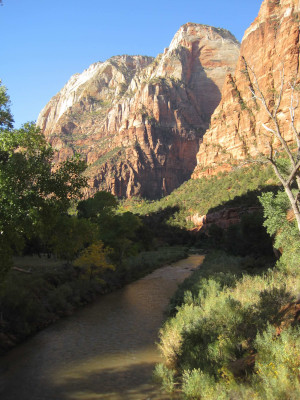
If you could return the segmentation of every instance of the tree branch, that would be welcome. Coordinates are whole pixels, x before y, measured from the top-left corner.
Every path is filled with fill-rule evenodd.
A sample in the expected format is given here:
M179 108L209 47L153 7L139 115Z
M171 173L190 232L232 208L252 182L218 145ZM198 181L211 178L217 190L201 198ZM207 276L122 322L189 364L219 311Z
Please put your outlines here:
M297 172L300 167L300 160L298 160L297 164L295 166L289 176L287 180L286 181L287 185L290 185L293 180L296 176Z
M20 272L30 274L32 274L32 272L28 270L25 270L21 268L17 267L12 267L12 269L17 271Z
M296 129L295 124L295 111L298 107L299 103L299 99L297 99L297 102L295 106L294 103L294 98L295 84L291 84L290 82L291 91L292 89L291 98L291 104L289 108L290 112L291 122L292 129L297 143L298 149L299 152L300 150L300 136Z
M260 88L257 77L253 68L248 66L248 67L252 73L254 80L254 88L259 92L259 96L256 95L254 90L254 94L258 100L260 100L263 105L265 110L269 116L275 126L274 130L263 125L265 129L269 130L271 132L278 138L287 154L288 155L293 166L294 167L296 163L295 162L293 155L290 150L287 144L280 131L279 125L277 119L277 113L281 102L284 84L284 69L281 73L281 84L279 96L279 99L272 114L268 106L265 98Z

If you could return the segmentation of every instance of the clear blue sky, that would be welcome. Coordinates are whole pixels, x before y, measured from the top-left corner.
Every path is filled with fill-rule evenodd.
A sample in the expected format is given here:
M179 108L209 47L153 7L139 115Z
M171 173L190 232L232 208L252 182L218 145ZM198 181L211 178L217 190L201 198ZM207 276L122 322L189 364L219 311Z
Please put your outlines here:
M3 0L3 5L0 9L1 45L0 60L0 78L7 88L12 102L11 109L15 119L16 128L26 121L34 121L43 107L64 85L74 73L81 72L94 62L103 61L114 55L127 54L137 54L155 56L168 46L179 27L188 22L200 23L228 29L241 41L243 34L258 13L262 0L154 0L146 2L142 0L71 0Z

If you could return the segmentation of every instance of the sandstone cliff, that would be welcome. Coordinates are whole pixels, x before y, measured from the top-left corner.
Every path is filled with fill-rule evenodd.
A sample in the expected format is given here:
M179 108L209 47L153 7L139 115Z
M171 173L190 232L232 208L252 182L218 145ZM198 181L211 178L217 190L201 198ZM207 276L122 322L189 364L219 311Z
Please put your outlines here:
M268 152L270 139L262 125L268 126L270 120L265 110L258 101L252 98L251 89L254 78L251 69L256 73L259 86L266 98L270 109L276 103L281 83L281 74L284 70L285 85L283 91L283 98L278 113L278 118L281 129L288 141L292 138L289 110L291 95L290 82L296 80L299 84L299 20L300 0L265 0L262 5L258 16L246 32L242 41L240 55L234 75L229 74L226 78L222 93L222 99L211 119L211 126L205 134L197 156L197 166L193 174L193 178L198 178L204 175L214 174L221 170L231 169L232 165L239 164L243 160L251 159ZM297 129L300 130L300 107L296 111L296 119Z
M168 48L156 58L137 56L115 56L103 63L94 64L81 74L74 75L66 85L46 106L41 112L37 122L52 145L58 151L56 161L58 162L77 152L84 156L89 166L86 172L89 179L90 187L86 195L90 195L100 189L106 189L119 196L141 195L151 198L156 198L170 192L190 176L196 165L196 156L199 146L199 142L208 126L211 115L221 99L221 90L226 75L234 70L239 53L239 43L228 31L207 26L189 23L179 29Z

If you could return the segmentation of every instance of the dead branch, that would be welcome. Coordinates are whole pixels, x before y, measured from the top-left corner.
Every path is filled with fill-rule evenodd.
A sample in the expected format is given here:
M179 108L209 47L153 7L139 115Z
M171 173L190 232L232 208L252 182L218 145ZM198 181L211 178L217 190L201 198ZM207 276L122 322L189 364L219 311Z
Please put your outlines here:
M31 274L33 273L29 270L25 270L21 268L17 267L12 267L12 269L17 271L20 272L30 274Z

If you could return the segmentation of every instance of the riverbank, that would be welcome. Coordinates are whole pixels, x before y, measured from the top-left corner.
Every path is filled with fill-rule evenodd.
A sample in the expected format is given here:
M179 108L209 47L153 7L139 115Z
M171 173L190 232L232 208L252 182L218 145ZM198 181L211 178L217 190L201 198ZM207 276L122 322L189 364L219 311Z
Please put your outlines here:
M165 264L174 262L187 256L187 247L164 247L148 252L142 252L135 256L126 259L122 266L113 271L106 271L101 281L94 279L83 279L78 268L59 260L51 259L44 257L20 257L15 259L15 265L17 269L12 269L8 274L5 286L0 297L0 354L4 353L28 337L51 324L58 319L72 314L77 309L95 300L97 296L111 292L149 273Z
M300 310L299 293L300 283L299 256L289 254L288 261L282 258L273 269L261 259L233 256L220 251L214 251L207 255L201 269L195 271L186 281L181 284L171 300L169 308L169 318L161 330L159 346L163 362L157 365L155 376L167 393L181 392L182 398L193 400L237 399L246 400L250 398L260 400L267 400L295 399L300 397L299 373L300 369Z

